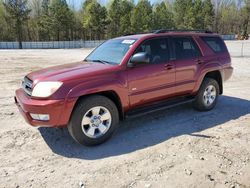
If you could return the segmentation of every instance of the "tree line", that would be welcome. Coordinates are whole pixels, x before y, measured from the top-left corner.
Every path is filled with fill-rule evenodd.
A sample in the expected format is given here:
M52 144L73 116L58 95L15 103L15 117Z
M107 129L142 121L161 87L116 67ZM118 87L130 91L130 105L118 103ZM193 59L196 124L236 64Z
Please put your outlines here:
M103 6L96 0L85 0L80 9L68 4L66 0L0 0L0 41L50 41L55 40L59 41L66 40L93 40L106 39L132 33L142 33L160 29L205 29L214 31L223 34L230 34L249 33L250 27L250 0L217 0L213 1L209 0L178 0L164 1L153 4L148 0L140 0L135 4L133 0L113 0Z

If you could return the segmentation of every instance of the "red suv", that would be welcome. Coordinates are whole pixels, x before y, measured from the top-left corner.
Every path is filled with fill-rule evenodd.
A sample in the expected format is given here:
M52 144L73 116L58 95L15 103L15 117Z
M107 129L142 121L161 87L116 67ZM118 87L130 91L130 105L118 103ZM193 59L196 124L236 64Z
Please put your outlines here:
M213 109L216 104L218 96L223 93L223 82L231 77L233 70L229 53L222 39L216 34L204 31L179 31L159 30L152 33L124 36L106 41L98 47L84 60L76 63L52 67L31 73L24 77L22 88L16 90L15 101L20 111L28 123L34 126L59 127L68 127L69 132L74 139L81 144L90 145L100 144L109 138L118 127L119 121L129 117L136 116L158 110L162 110L174 106L188 102L192 102L196 110L205 111Z

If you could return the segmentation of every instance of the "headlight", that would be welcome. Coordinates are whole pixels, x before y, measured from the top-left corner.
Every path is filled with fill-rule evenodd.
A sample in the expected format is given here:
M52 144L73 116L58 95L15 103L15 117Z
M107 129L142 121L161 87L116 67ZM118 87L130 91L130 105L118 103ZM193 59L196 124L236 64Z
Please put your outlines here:
M37 97L48 97L52 95L54 93L61 87L63 83L61 82L54 82L47 81L43 82L39 82L38 84L36 84L32 92L32 96Z

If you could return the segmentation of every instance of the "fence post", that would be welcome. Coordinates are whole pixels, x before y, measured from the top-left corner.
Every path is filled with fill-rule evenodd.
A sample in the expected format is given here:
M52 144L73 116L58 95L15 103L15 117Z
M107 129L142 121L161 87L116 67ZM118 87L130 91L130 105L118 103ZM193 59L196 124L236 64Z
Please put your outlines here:
M242 41L241 52L241 56L242 58L244 54L243 53L244 41Z

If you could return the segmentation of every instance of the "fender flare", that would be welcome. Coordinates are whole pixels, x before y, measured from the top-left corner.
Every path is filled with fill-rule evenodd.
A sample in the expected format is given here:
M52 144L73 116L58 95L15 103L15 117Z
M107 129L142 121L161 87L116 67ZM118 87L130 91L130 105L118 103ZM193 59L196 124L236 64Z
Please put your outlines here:
M89 82L80 83L70 90L67 95L65 100L68 101L72 99L76 99L76 104L78 100L82 97L96 94L100 94L106 92L113 92L118 96L120 103L120 107L123 114L129 107L129 98L127 94L127 88L126 83L121 83L117 78L117 80L109 78L110 79L105 79L99 80L101 79L96 80L92 80ZM118 108L119 108L118 104L116 104Z
M222 66L218 63L213 63L211 64L206 65L208 66L203 67L199 74L200 76L198 78L194 88L193 93L197 93L206 75L211 72L215 71L219 71L222 79L223 81L223 75Z

